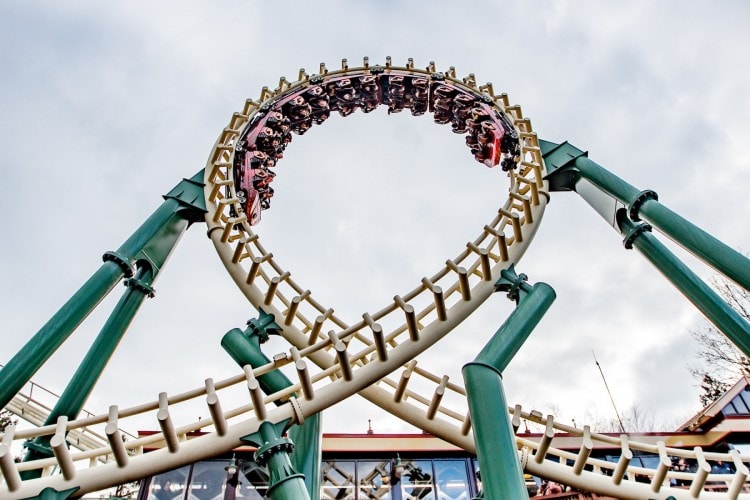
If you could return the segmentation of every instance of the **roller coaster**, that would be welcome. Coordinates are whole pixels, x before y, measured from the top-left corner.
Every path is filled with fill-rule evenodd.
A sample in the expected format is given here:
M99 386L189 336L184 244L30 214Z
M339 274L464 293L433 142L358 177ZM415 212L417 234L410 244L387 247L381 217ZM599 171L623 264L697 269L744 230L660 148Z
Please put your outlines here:
M117 250L104 253L102 265L0 371L0 397L3 407L21 415L35 414L33 429L6 428L0 444L1 498L73 498L209 458L249 443L257 446L256 461L272 470L269 498L317 498L315 490L289 460L293 445L304 455L310 440L293 430L306 427L316 434L316 415L357 393L396 417L477 455L483 471L484 498L526 498L523 472L616 498L744 498L750 458L736 451L726 454L634 442L625 433L616 438L561 423L554 416L506 404L501 374L556 297L553 289L516 271L554 192L575 191L623 237L625 247L641 253L745 353L750 356L750 326L658 240L653 229L673 240L743 288L750 289L750 261L664 206L654 191L637 189L588 158L588 153L566 142L556 143L539 139L521 109L489 84L478 84L474 75L460 78L452 67L442 72L432 63L421 69L410 58L405 66L372 64L365 57L361 65L329 69L323 63L314 75L301 70L294 81L282 77L276 88L263 88L258 99L248 99L220 133L203 169L165 194L163 203ZM261 213L272 206L274 169L293 137L323 123L333 114L369 113L382 105L391 113L425 114L465 136L469 152L479 164L495 169L508 179L507 195L474 239L408 292L383 301L382 309L363 312L360 319L348 322L296 280L261 242ZM154 294L152 284L187 228L205 223L207 234L233 281L259 314L242 329L231 330L220 342L238 364L237 375L218 381L208 377L201 386L124 408L112 404L106 414L82 414L83 405L144 299ZM123 280L125 292L54 407L25 412L31 399L23 394L33 376L108 293ZM476 358L464 360L463 383L420 367L419 356L440 341L497 291L506 294L517 306ZM615 464L589 456L597 442L620 447L620 459ZM158 432L145 436L125 436L123 430L135 419L151 421ZM577 454L554 447L554 437L562 432L582 437ZM268 358L259 349L272 334L287 342L285 350ZM515 434L524 420L545 430L538 441ZM653 469L639 467L632 457L641 452L659 455L659 465ZM675 458L692 459L699 465L694 473L671 470ZM711 474L711 461L734 463L733 475ZM203 407L201 419L183 420L181 407ZM15 462L12 451L22 441L26 449L24 460ZM727 485L721 494L704 488L708 482ZM686 490L670 486L672 478L691 484ZM240 392L242 404L228 406Z

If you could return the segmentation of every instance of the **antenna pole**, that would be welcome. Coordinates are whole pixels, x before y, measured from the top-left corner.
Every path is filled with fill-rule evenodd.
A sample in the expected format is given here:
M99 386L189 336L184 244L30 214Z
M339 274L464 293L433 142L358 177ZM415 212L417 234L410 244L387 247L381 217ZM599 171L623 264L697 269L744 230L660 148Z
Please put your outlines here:
M600 364L597 359L593 350L592 349L592 354L594 358L597 368L598 368L605 386L606 390L608 394L619 424L622 432L626 434L626 431L619 413L617 409L616 405L611 392L609 388L604 374Z

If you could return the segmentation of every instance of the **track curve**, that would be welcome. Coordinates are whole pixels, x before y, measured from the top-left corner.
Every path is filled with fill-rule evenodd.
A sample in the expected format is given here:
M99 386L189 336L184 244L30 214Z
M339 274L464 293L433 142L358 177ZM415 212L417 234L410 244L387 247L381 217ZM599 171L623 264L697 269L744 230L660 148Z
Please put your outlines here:
M209 206L208 232L225 266L241 291L256 308L273 315L282 329L282 336L323 371L338 377L355 379L360 386L361 395L406 421L455 442L449 433L441 432L442 420L434 418L440 414L463 424L466 415L442 411L437 397L431 398L425 411L402 403L403 395L397 397L400 381L383 381L369 387L437 342L468 316L492 294L501 271L518 262L533 238L547 202L541 154L529 121L524 119L518 106L510 106L507 95L495 95L491 84L477 87L474 77L457 79L453 70L440 74L432 64L425 69L417 69L411 64L401 68L392 65L351 67L344 61L340 70L328 71L322 65L320 74L311 76L301 73L298 81L288 82L283 78L275 91L264 90L259 101L248 100L242 112L236 113L217 143L206 168L206 195ZM318 303L311 292L293 279L264 247L251 227L257 216L238 192L238 178L246 188L246 176L236 170L248 169L247 163L260 130L267 130L264 121L272 117L277 122L290 112L289 103L311 93L310 89L326 88L335 97L341 82L372 81L377 78L380 103L392 107L387 98L395 79L407 89L414 89L407 83L420 81L425 89L424 106L414 111L415 99L405 94L404 101L412 103L411 112L418 115L429 109L438 123L449 123L440 113L439 99L445 95L452 96L454 111L443 115L456 117L459 101L472 102L481 107L471 115L498 116L493 127L513 127L502 135L519 139L517 155L498 161L509 175L508 197L474 241L468 242L461 252L403 297L396 296L378 311L362 313L362 320L350 324L335 314L334 309ZM436 382L442 394L449 381L427 373L426 378ZM344 358L355 368L348 374L336 369ZM451 123L454 131L475 128L455 119ZM344 342L346 350L336 352L335 345ZM315 399L308 396L310 407L317 407ZM281 132L278 144L288 143ZM476 158L487 163L488 154ZM267 156L273 156L273 150L265 149ZM356 93L348 102L358 101ZM238 161L237 154L244 154L245 158Z

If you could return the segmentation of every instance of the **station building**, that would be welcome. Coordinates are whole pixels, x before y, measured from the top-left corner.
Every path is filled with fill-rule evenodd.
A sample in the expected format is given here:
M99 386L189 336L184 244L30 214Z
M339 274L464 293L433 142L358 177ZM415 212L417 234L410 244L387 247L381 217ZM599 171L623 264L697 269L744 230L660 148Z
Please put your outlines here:
M378 434L369 432L362 434L324 434L322 438L322 453L320 487L322 499L462 500L474 498L481 490L481 471L476 456L428 434ZM268 486L268 473L253 461L253 447L240 447L230 454L199 462L143 480L138 493L138 500L209 500L264 499ZM673 432L650 432L628 433L632 441L654 444L662 440L668 447L691 450L699 446L705 451L725 452L735 448L745 455L750 455L750 379L743 377L719 399L699 412ZM567 499L606 498L582 491L571 491L562 485L562 493L548 487L546 495L542 480L526 475L527 488L531 497ZM581 448L581 436L557 434L552 443L553 447L574 452ZM620 448L597 443L591 455L615 463L619 458ZM656 468L660 459L656 454L638 453L633 459L634 464L647 468ZM712 464L714 473L733 473L732 464ZM517 435L534 440L541 440L541 434L525 431ZM726 484L719 483L705 487L717 491L726 490ZM690 468L695 464L679 464Z

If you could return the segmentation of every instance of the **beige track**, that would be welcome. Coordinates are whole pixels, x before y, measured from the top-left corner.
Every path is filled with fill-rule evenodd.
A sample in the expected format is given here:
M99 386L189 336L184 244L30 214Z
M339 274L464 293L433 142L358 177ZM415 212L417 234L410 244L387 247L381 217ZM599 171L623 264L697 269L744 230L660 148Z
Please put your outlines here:
M318 303L310 291L294 281L291 274L264 248L244 217L230 217L230 207L239 208L231 174L234 143L242 129L262 105L295 88L309 84L310 77L302 71L294 83L282 78L276 90L265 89L258 101L248 100L241 112L235 113L216 143L205 170L208 233L228 271L251 304L274 315L290 348L274 356L272 363L218 382L208 378L204 386L178 395L161 394L158 399L130 409L112 406L107 414L19 432L9 427L0 446L0 469L3 475L0 498L23 498L39 494L45 487L60 491L75 488L78 495L148 476L237 448L242 437L256 431L260 422L298 422L357 393L399 418L470 451L475 451L464 390L460 383L422 369L416 356L438 342L491 295L501 271L520 259L532 239L548 201L542 160L535 134L517 106L511 106L506 95L494 95L491 85L477 87L473 76L459 80L452 69L444 75L455 84L490 97L496 107L511 117L522 141L522 160L517 171L509 171L509 195L486 225L479 227L479 235L432 275L423 279L411 292L385 301L381 310L364 312L361 319L349 325L326 305ZM516 428L527 421L546 430L540 442L518 437L519 454L527 472L581 488L623 498L737 498L748 474L743 457L670 448L667 443L635 443L623 437L614 443L623 449L620 463L605 462L588 457L596 443L612 444L613 438L556 423L553 418L517 407L511 410ZM15 464L9 451L12 442L42 435L51 435L55 458ZM264 397L254 379L274 369L286 370L297 382L287 390ZM99 428L107 443L97 448L73 453L65 442L77 431ZM132 419L149 417L160 433L123 442L119 429ZM629 459L637 450L659 454L662 464L655 470L629 466ZM571 454L555 447L557 433L582 436L580 452ZM697 473L670 472L671 457L695 458L700 466ZM734 461L737 471L733 476L711 475L707 460ZM204 407L205 418L180 420L181 407L195 408L196 401ZM323 77L369 70L367 60L362 66L328 71L322 64L319 73ZM411 64L398 68L387 61L384 70L434 74L433 64L421 71ZM706 481L728 482L729 494L702 491ZM693 480L690 491L668 487L671 477ZM18 472L42 468L43 478L22 482ZM234 400L239 387L247 401L228 409L221 403ZM636 475L650 478L648 483L634 481ZM206 433L187 440L193 430Z

